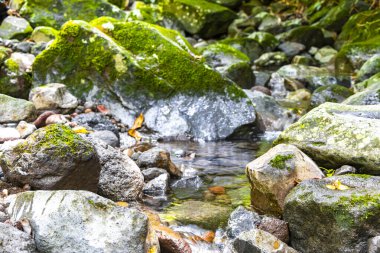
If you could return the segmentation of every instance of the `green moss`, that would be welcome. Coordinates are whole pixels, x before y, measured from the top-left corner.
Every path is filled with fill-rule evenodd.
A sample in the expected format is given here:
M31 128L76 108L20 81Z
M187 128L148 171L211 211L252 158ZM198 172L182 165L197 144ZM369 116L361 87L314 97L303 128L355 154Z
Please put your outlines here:
M88 202L89 204L97 209L104 210L108 210L106 209L112 208L112 206L105 204L101 202L95 202L94 200L90 199L88 199Z
M288 169L286 164L286 160L287 161L291 159L294 158L294 154L284 155L278 154L280 155L277 155L273 158L271 159L269 163L273 168L282 169Z
M18 73L19 71L19 64L15 61L12 59L8 59L5 61L5 65L11 72Z
M353 208L357 208L361 210L362 211L359 211L360 216L358 217L360 221L363 221L368 219L374 216L374 215L378 215L380 207L380 194L372 194L368 193L363 195L358 195L354 194L348 197L344 196L340 197L338 204L339 205L352 209Z
M349 174L349 176L354 177L365 179L369 179L373 177L371 175L363 174Z

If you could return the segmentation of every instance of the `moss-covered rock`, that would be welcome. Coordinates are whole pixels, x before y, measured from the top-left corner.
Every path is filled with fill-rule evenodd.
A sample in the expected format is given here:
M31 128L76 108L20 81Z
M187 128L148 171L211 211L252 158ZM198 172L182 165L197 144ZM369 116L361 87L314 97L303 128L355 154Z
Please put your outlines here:
M224 44L231 46L240 51L249 57L252 63L263 53L263 50L259 43L256 39L250 38L230 38L222 40L218 42Z
M348 164L354 166L361 172L378 175L380 173L379 168L380 160L378 154L380 150L380 137L379 132L380 122L379 118L380 110L378 106L358 106L329 103L325 103L314 109L304 116L296 123L287 128L279 137L275 142L276 144L283 143L293 144L299 148L307 154L320 165L329 168L339 168L340 166Z
M261 67L280 66L287 64L289 60L286 54L282 52L269 52L261 55L254 63L255 65Z
M362 91L355 94L343 101L344 104L355 105L379 105L380 103L380 82L378 81L373 83L367 88Z
M279 35L280 40L300 43L304 45L308 48L313 47L321 47L326 45L326 42L324 34L321 28L310 26L301 26L296 28L295 28L285 33Z
M336 47L341 48L345 44L355 42L362 42L380 35L380 30L379 26L380 22L380 10L378 9L373 10L361 12L350 17L350 18L346 23L343 28L336 42Z
M44 1L34 0L26 0L20 11L20 14L27 19L34 26L48 26L57 29L68 20L79 20L90 21L101 16L108 16L123 20L125 19L126 15L122 10L104 0L80 0L70 1L48 0Z
M268 51L271 51L275 49L280 43L276 38L275 36L270 33L264 32L255 32L251 34L247 37L256 40L261 46L263 48Z
M378 73L380 73L380 54L373 55L370 59L365 62L358 72L356 82L360 82L364 81L369 78Z
M206 229L216 230L218 228L223 228L227 223L230 214L233 210L231 208L213 204L206 202L189 200L182 203L178 205L170 207L166 210L166 213L162 215L162 218L167 221L175 221L179 222L183 224L194 224Z
M358 91L362 91L367 88L375 84L380 82L380 73L374 75L368 79L362 82L354 84L353 86L355 91L358 92Z
M5 61L5 60L9 58L12 52L12 50L6 47L2 46L0 46L0 68L2 65Z
M36 131L25 140L4 150L0 154L0 164L8 181L14 184L22 186L26 184L30 185L34 189L44 189L48 190L57 189L72 189L77 190L82 189L96 192L101 168L98 157L92 144L81 137L77 134L69 127L62 125L53 124Z
M0 94L0 106L1 104L0 111L0 123L18 122L23 120L25 121L29 121L34 120L35 114L36 114L36 110L35 106L31 102L21 99L12 98L12 97L6 95Z
M36 43L41 42L48 42L52 40L54 40L58 33L58 31L53 28L44 26L39 26L34 29L30 39L36 42Z
M145 2L139 1L135 1L133 5L131 6L129 11L127 13L127 20L130 21L136 20L156 24L162 21L163 20L162 5L143 3Z
M235 8L241 5L243 1L244 0L206 0L210 2L211 2L227 7L231 8Z
M223 6L202 0L193 1L191 0L163 0L163 8L164 12L175 16L178 21L182 24L186 31L192 34L199 34L201 37L208 38L227 32L228 27L237 16L234 12Z
M343 86L339 85L327 85L319 88L314 91L311 98L311 105L310 103L311 108L314 108L326 102L329 102L340 103L352 95L353 95L353 92L349 89Z
M23 18L16 17L12 16L9 16L3 20L0 26L0 38L7 39L16 39L21 40L25 38L32 33L33 29L28 22L28 21Z
M254 85L255 81L255 77L251 69L250 64L250 59L244 54L240 51L231 46L225 44L217 43L216 44L212 44L202 49L202 55L205 59L208 65L213 68L224 76L230 79L243 88L249 89Z
M314 253L321 252L331 253L340 252L367 252L367 247L368 239L380 233L380 223L378 218L380 214L380 191L378 186L380 182L380 178L366 175L346 175L327 178L322 180L310 180L302 182L290 192L285 201L284 220L289 223L292 246L297 250L301 252L310 252ZM326 185L340 184L337 181L350 188L344 190L332 189L327 187ZM317 235L314 231L318 231Z
M128 6L129 0L108 0L108 2L117 6L122 9L124 9Z

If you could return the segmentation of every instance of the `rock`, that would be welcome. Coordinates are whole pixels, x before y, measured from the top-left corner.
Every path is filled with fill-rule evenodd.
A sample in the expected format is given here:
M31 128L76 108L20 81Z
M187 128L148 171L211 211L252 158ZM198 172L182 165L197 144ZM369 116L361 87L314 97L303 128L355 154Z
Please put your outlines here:
M380 192L378 186L380 178L366 175L346 175L344 176L332 177L321 180L310 180L302 182L286 197L285 206L284 218L289 224L292 246L301 252L366 252L369 239L380 232L379 220L377 218L380 213L379 202L380 204ZM338 181L349 189L335 190L331 189L325 186L334 184ZM318 235L310 231L319 231Z
M267 217L269 216L262 218L260 223L257 228L261 230L265 231L276 237L285 243L289 243L289 231L287 222L284 221L273 217Z
M2 128L1 126L0 131L0 143L6 142L7 141L11 141L15 140L20 139L20 133L16 130L18 129L10 128Z
M51 27L45 26L39 26L34 29L32 35L31 33L30 39L37 43L42 42L48 42L52 40L54 40L58 33L58 31Z
M299 110L306 110L309 108L312 94L311 93L308 89L298 89L296 90L288 93L285 100L279 101L279 102L282 106L286 106L288 108L296 108Z
M260 44L257 40L256 38L229 38L219 41L219 43L221 43L226 44L231 46L240 51L249 57L252 63L263 53L263 49Z
M78 106L78 99L69 92L64 84L55 83L51 83L43 86L32 89L29 95L29 99L35 106L37 110L59 110L63 112L67 112L74 109Z
M332 63L333 64L337 53L338 53L337 51L329 46L319 49L315 56L314 56L317 61L322 65L328 65Z
M237 17L235 13L228 9L217 4L211 3L204 0L199 0L195 2L187 0L165 0L163 7L164 12L174 16L182 25L186 31L192 34L197 34L205 38L209 38L226 32L230 23Z
M32 42L27 41L23 41L23 42L18 43L15 48L15 51L18 51L24 53L30 53L32 49L32 48L35 44Z
M359 82L365 81L365 80L370 78L371 77L380 72L380 54L375 54L377 55L373 55L370 59L366 61L360 69L358 73L357 72L357 77L356 81Z
M380 82L374 82L367 88L351 96L345 100L344 99L343 104L354 105L376 105L380 104Z
M84 113L86 114L81 114L73 118L74 119L71 120L79 125L84 126L86 129L98 131L110 131L119 136L119 134L116 126L104 115L100 113Z
M17 122L24 120L28 121L32 120L35 116L36 112L36 108L35 107L31 102L21 99L14 98L6 95L0 94L0 105L1 103L0 112L0 123L4 123Z
M296 147L291 145L278 145L271 149L265 154L248 164L246 168L246 173L251 184L251 203L253 208L259 212L276 216L281 216L284 209L284 200L289 191L296 186L298 182L309 179L316 178L320 179L324 177L324 175L316 164L312 160Z
M0 223L0 251L6 253L35 253L37 252L35 243L31 236L24 232L19 230L16 228L8 224Z
M205 229L215 230L226 225L228 218L232 210L230 208L212 204L208 202L204 202L191 200L188 200L178 205L168 208L163 216L164 220L166 216L166 218L171 220L175 220L183 224L194 224L199 226Z
M169 184L169 174L165 171L166 172L158 176L146 183L143 189L143 193L150 196L159 196L164 195L167 193Z
M353 95L353 92L349 89L343 86L335 84L336 85L328 85L317 88L313 93L311 99L311 108L314 108L326 102L342 103L340 102L342 102L352 95Z
M297 253L297 251L287 245L274 236L267 232L263 231L259 229L254 229L250 231L244 232L238 237L232 241L230 245L227 245L227 249L231 251L225 251L223 252L242 253L276 252Z
M15 146L4 150L0 153L0 164L7 180L13 184L23 186L27 184L34 189L45 189L49 190L60 189L80 189L92 191L96 191L99 177L100 169L99 161L92 144L82 138L74 132L68 127L61 125L50 125L36 131L25 140L19 143Z
M130 0L109 0L108 2L117 6L123 10L128 7L129 1Z
M344 44L348 44L352 42L362 42L377 36L380 35L379 30L376 30L377 22L380 17L380 10L377 9L361 12L360 12L350 17L349 19L343 27L342 31L339 35L335 44L335 45L339 50ZM364 25L367 29L363 29Z
M116 201L127 201L139 199L144 185L144 180L140 170L133 160L123 154L100 140L89 138L88 139L94 146L100 160L101 165L101 169L98 186L98 191L100 195Z
M250 64L250 59L245 55L241 52L233 47L225 44L217 43L216 44L212 44L202 49L202 55L205 59L208 65L220 73L224 76L230 79L243 88L250 88L254 85L255 81L255 77L251 69Z
M258 58L260 59L255 60L254 64L261 67L277 66L281 66L286 64L288 61L288 59L285 53L281 52L268 52L270 53L265 53Z
M278 46L280 42L277 40L275 36L270 33L266 32L254 32L248 36L249 39L253 39L257 41L260 45L263 48L267 51L272 51Z
M377 237L374 237L370 239L369 238L368 245L368 251L366 252L371 253L376 253L380 251L380 236L375 236Z
M352 166L346 165L345 165L341 167L335 171L334 176L336 176L348 174L356 174L356 168Z
M19 71L23 72L27 72L30 73L32 68L32 64L34 63L35 57L35 56L31 54L28 54L16 52L11 54L10 60L13 60L14 63L17 64Z
M140 212L132 208L127 208L118 206L113 202L88 191L37 191L33 192L25 192L17 195L10 201L10 205L8 211L11 217L11 221L15 222L24 217L30 221L37 248L39 252L60 252L64 253L79 252L144 252L145 241L147 234L147 217Z
M265 84L263 85L257 85L251 88L251 91L254 92L259 92L264 94L268 96L271 96L271 90L264 86L269 81L270 77L270 75L268 75L268 79L265 78L263 76L261 81L260 79L260 84ZM262 81L264 82L261 82Z
M137 142L136 139L128 135L130 134L126 133L120 133L120 147L126 149L130 148L136 145Z
M337 84L337 80L334 74L329 71L328 69L302 65L298 65L290 64L292 65L287 65L280 68L277 72L280 76L293 79L298 81L304 84L308 88L314 90L322 86L334 84Z
M297 122L286 129L275 142L276 144L283 143L292 144L298 147L320 165L329 168L336 168L348 164L356 167L360 173L375 174L380 174L377 164L379 163L377 153L380 147L377 141L380 137L377 130L380 125L379 116L380 112L378 106L357 106L329 103L325 103L308 113Z
M278 48L282 51L289 57L293 57L300 54L302 52L306 49L305 45L295 42L284 42L280 44Z
M191 253L192 251L190 246L182 237L178 232L176 232L169 228L162 225L157 225L159 226L154 226L155 233L157 234L159 240L161 252L176 253Z
M376 86L380 81L380 73L379 73L362 82L353 84L353 87L356 92L360 92L365 90L365 89L369 88L373 85Z
M306 48L315 47L321 47L326 45L326 43L322 29L312 26L302 26L295 28L283 34L281 34L280 39L282 41L295 42L302 44L306 46Z
M79 20L90 21L98 17L107 16L122 20L127 16L124 12L115 6L109 3L105 0L97 0L96 2L89 0L85 0L80 2L74 1L69 1L61 2L57 0L47 0L42 4L36 0L26 0L20 11L21 16L25 17L34 27L41 26L46 26L58 29L60 28L62 24L69 20Z
M142 168L160 168L164 169L171 175L177 177L181 177L182 173L176 165L171 161L169 152L160 148L155 147L146 151L141 154L136 162L139 167Z
M261 221L261 217L256 213L252 211L248 210L241 206L240 206L234 210L231 214L229 218L227 227L226 228L226 233L228 237L228 238L233 239L239 236L241 233L252 230L257 228Z
M145 182L151 181L153 179L163 174L165 174L167 173L166 170L158 168L150 168L142 170L142 173L144 177Z
M196 56L196 52L184 38L177 32L138 21L126 22L118 22L109 18L101 18L91 22L92 25L79 21L70 21L65 24L57 37L47 50L38 56L33 66L33 76L35 85L39 85L49 82L56 82L65 83L71 92L79 98L103 104L127 125L133 125L133 121L141 112L145 115L150 113L151 117L146 117L147 127L165 138L186 135L196 138L213 140L227 138L237 127L254 123L254 107L249 104L244 92L229 80L224 80L220 74L207 67ZM219 122L203 120L214 115L218 118ZM72 51L72 45L78 45L77 50ZM152 51L152 47L161 49ZM94 61L98 64L87 64ZM178 107L185 110L179 112ZM175 118L179 122L172 123ZM105 69L108 74L103 74Z
M95 131L89 135L90 137L98 139L104 142L108 145L115 148L120 146L120 142L117 136L112 132L108 130L103 130L101 131Z
M30 124L24 121L20 121L18 125L17 126L17 131L19 132L20 136L20 138L25 138L32 134L35 130L37 130L36 126L34 124Z
M293 58L291 63L297 65L304 65L309 66L316 65L315 61L311 56L307 54L302 54L304 55L297 55Z
M208 1L216 3L218 4L229 8L233 8L237 7L241 5L243 1L241 0L210 0Z
M0 26L0 37L4 39L15 39L22 40L32 33L33 29L28 22L28 21L23 18L12 16L7 16L2 22Z

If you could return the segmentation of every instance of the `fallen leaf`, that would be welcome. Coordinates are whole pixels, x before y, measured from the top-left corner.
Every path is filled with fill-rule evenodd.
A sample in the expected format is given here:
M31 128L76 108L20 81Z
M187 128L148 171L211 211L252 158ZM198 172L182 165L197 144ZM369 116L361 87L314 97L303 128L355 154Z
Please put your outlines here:
M334 190L341 190L341 191L350 189L351 188L343 184L338 180L334 181L332 184L328 184L325 186L329 189Z
M97 108L98 111L104 114L110 113L109 112L109 110L103 105L98 105Z
M128 132L129 135L133 137L138 141L140 141L142 137L138 131L134 129L130 129Z
M74 126L73 131L78 134L80 133L83 134L87 134L91 133L84 127L79 126L75 127Z
M279 241L275 241L273 245L274 249L276 250L280 248L280 244Z
M127 202L123 202L119 201L121 202L116 202L117 205L123 207L128 207L128 203Z
M144 118L143 114L141 113L136 119L132 127L128 132L129 135L133 137L138 141L140 141L142 137L141 136L139 132L135 129L141 128L142 124L143 124Z

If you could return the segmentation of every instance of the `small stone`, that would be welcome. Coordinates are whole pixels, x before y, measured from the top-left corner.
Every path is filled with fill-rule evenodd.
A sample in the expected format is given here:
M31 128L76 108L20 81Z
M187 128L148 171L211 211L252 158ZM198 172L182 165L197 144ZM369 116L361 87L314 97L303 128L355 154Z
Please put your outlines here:
M146 183L143 189L144 194L152 196L158 196L165 195L165 194L168 190L169 178L169 174L166 172Z
M265 94L266 95L271 96L271 92L270 89L267 88L263 86L255 86L250 89L253 91L257 91Z
M25 138L29 136L31 134L36 130L37 130L36 126L33 124L28 123L24 121L22 121L17 125L17 129L20 134L20 137L24 139Z
M68 123L68 120L63 116L65 115L59 114L54 114L50 116L46 119L45 123L46 125L57 124L63 124Z
M282 241L286 243L289 243L289 232L288 225L285 221L272 217L264 217L261 221L258 227L258 229L260 229L269 233L273 235Z
M94 131L94 132L90 134L90 137L96 138L100 140L113 147L118 147L120 146L120 142L117 136L111 131L105 130L101 130L103 131Z
M142 173L144 177L145 182L149 181L161 175L161 174L165 174L167 173L166 170L158 168L150 168L142 170Z
M88 108L84 110L84 113L89 113L93 112L92 109Z
M220 186L215 186L213 187L209 187L208 190L212 193L218 195L226 194L224 193L226 192L224 187Z
M249 231L256 228L260 224L261 220L260 216L255 212L253 211L248 210L245 208L241 206L240 206L234 210L231 214L229 218L228 223L226 230L226 231L228 238L233 239L239 236L242 232Z
M351 174L356 174L357 171L355 167L349 165L345 165L341 167L335 171L334 176L340 175Z
M15 140L20 139L20 133L16 130L18 129L12 128L0 128L0 143L2 143L6 141L11 141Z

